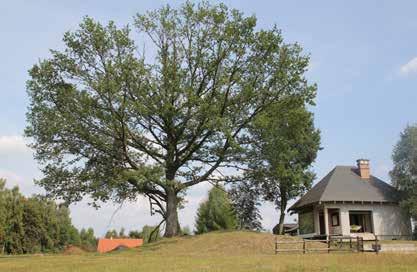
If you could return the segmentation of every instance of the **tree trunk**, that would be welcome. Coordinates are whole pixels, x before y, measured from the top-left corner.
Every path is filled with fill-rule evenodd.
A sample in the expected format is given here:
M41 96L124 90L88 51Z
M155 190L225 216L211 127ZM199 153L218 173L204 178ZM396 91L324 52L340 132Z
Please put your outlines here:
M178 208L177 210L178 202L177 195L174 190L170 190L167 192L166 213L166 224L164 237L172 237L176 236L180 234L180 230L178 218Z
M285 214L285 210L284 208L284 212L282 208L281 207L281 212L278 225L278 233L279 235L283 235L284 233L284 226Z
M281 193L280 208L280 214L279 223L278 234L283 235L284 233L284 227L285 213L287 205L287 200L286 195L284 191L285 190L284 188L280 188Z

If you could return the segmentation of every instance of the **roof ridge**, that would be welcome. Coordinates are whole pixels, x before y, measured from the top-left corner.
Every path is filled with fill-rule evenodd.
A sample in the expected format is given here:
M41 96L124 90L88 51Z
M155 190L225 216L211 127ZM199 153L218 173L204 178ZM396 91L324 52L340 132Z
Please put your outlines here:
M377 182L384 185L384 186L388 186L396 190L398 189L392 184L387 182L386 182L378 177L375 176L371 174L370 177L375 181L373 182Z
M336 169L338 166L336 166L321 180L327 180L327 181L323 189L321 195L320 193L319 202L322 200L323 195L326 190L326 189L330 182L329 182L331 178L334 174Z

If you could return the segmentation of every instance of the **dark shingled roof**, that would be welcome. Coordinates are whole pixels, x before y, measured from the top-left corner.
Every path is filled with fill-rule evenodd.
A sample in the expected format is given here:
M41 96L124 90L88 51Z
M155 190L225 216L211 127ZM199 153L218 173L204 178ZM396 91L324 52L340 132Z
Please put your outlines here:
M325 177L312 188L293 205L289 210L296 210L309 205L320 202L325 202L344 201L348 202L352 201L381 202L386 202L399 203L399 193L395 188L381 180L371 175L370 179L363 179L359 176L357 167L351 166L337 166L331 171Z

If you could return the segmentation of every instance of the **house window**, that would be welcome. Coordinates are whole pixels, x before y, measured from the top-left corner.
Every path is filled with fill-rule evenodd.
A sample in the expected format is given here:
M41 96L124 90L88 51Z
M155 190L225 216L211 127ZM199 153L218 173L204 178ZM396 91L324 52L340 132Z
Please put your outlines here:
M312 211L304 211L299 213L299 228L300 234L307 234L314 233L314 216Z
M331 216L331 223L333 227L338 226L340 225L339 220L339 213L333 213Z
M350 231L355 233L364 233L366 232L373 233L373 227L372 212L370 211L349 211Z

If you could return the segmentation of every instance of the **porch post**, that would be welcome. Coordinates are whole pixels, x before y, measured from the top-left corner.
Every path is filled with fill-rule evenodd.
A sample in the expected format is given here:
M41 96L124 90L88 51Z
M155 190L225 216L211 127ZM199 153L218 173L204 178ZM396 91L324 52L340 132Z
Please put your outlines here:
M325 205L323 209L324 216L325 232L325 233L328 238L329 234L329 222L328 213L328 209Z
M350 234L350 225L349 214L349 210L345 208L341 207L340 210L340 222L342 231L342 235L347 236L351 235Z
M320 227L319 212L319 208L316 206L315 206L313 211L314 215L314 228L315 234L319 235L320 233Z

